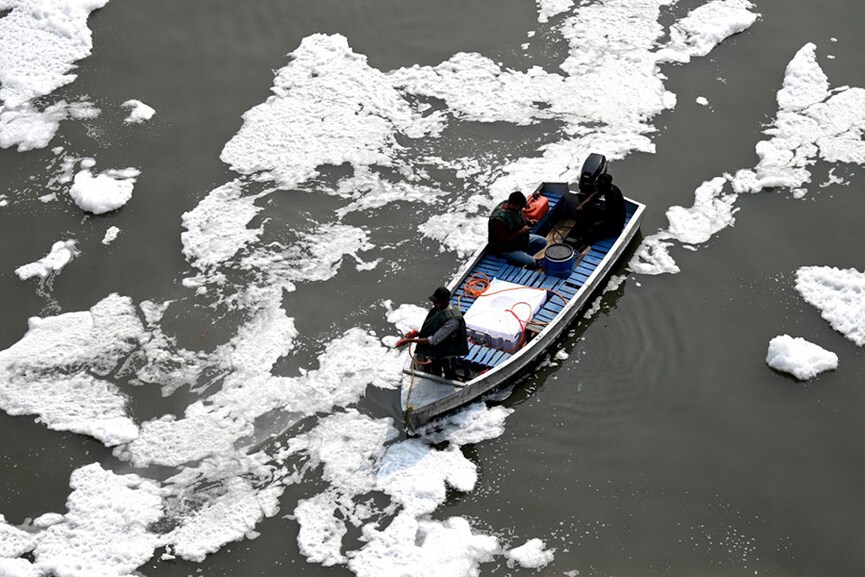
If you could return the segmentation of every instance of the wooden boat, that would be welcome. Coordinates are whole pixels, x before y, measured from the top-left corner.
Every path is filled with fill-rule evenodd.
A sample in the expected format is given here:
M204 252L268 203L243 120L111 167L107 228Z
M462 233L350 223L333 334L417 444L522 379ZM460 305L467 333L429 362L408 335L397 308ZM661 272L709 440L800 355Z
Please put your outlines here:
M584 309L593 293L602 284L637 233L645 205L625 197L626 221L623 230L616 236L604 239L589 246L575 246L576 261L572 271L564 273L568 276L557 276L511 264L484 246L468 261L448 287L452 295L451 303L465 315L476 300L485 297L472 290L478 279L498 279L523 286L546 291L543 305L526 324L523 337L516 346L496 346L489 342L471 342L469 353L462 358L467 374L465 380L451 380L424 372L422 366L413 362L404 371L402 402L407 432L412 433L432 420L480 399L524 372L555 342ZM574 221L568 219L569 213L584 200L585 193L570 190L568 183L542 182L534 191L547 198L550 208L545 217L533 227L532 232L547 236L548 240L566 241Z

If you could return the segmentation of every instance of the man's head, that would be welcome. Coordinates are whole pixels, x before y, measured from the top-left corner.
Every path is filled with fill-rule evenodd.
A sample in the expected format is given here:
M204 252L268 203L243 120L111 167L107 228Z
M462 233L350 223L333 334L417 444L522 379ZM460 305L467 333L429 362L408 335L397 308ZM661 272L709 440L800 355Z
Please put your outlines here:
M451 298L451 293L447 288L442 286L437 288L429 298L429 300L433 303L435 307L440 309L445 308L448 304Z
M527 204L527 200L524 194L520 191L514 191L509 195L508 199L508 203L518 208L524 208Z
M598 188L601 192L603 192L611 190L612 180L613 180L611 174L605 173L598 176L597 180Z

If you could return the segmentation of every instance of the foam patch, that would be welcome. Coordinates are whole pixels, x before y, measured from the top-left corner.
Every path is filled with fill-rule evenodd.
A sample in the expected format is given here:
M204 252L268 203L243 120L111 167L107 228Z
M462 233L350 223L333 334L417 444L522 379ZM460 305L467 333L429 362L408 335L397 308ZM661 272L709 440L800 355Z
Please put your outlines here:
M865 345L865 274L853 268L841 269L834 267L809 266L800 268L796 275L796 289L808 303L820 310L822 317L836 330L860 347Z
M61 522L52 525L45 530L33 552L36 567L41 574L50 573L72 577L116 576L129 574L148 560L160 542L159 537L150 530L150 526L162 517L162 498L157 484L133 474L117 475L104 469L97 462L73 471L69 484L73 490L67 501L68 511Z
M137 99L131 99L122 103L122 107L129 110L128 116L124 120L125 123L130 124L139 124L151 119L155 114L156 110Z
M776 370L788 373L800 380L809 380L826 371L836 369L838 365L838 358L836 354L823 348L800 337L793 338L788 335L775 336L770 342L765 363Z
M125 205L131 198L136 180L141 172L134 168L128 168L120 170L111 169L94 176L87 167L75 175L74 181L69 193L74 202L83 210L95 214L102 214L116 210Z
M509 566L516 564L524 568L538 569L543 567L550 563L554 557L554 550L545 549L545 543L539 539L535 538L529 540L524 544L518 547L508 550L505 555L509 562Z
M51 429L67 430L91 435L110 446L130 441L138 435L138 429L126 411L126 397L111 383L97 377L109 373L144 337L144 330L129 299L115 294L105 298L87 312L66 313L55 317L30 318L28 331L20 341L0 353L0 407L11 415L34 414Z
M41 259L35 262L23 265L15 269L15 273L22 281L33 277L44 279L53 274L59 274L62 269L80 253L76 248L76 240L67 240L65 241L58 241L53 244L49 253Z

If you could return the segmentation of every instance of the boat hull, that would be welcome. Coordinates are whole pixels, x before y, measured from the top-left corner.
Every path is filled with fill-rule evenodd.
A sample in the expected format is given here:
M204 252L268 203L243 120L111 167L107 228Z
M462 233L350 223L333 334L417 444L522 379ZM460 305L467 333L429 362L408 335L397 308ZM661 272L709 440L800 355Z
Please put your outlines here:
M559 338L562 334L579 316L591 297L609 275L632 241L636 237L645 206L630 199L625 200L635 207L626 225L606 254L580 288L551 321L528 343L504 362L466 383L460 383L407 369L403 388L402 403L405 414L405 427L410 434L434 419L481 399L496 389L510 382L536 362ZM485 255L485 250L481 250L466 265L456 277L449 287L454 293ZM545 187L545 182L538 189Z

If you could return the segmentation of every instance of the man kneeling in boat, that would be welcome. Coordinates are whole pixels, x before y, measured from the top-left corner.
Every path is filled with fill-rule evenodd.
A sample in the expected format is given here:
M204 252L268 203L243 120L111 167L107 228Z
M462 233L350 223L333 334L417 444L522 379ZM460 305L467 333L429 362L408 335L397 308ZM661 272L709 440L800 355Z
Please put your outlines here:
M540 264L531 256L546 246L546 239L542 236L530 233L530 228L536 223L526 219L523 210L527 204L527 199L521 191L514 191L509 195L508 199L497 206L492 213L488 222L488 239L491 249L515 264L531 267L536 267Z
M415 334L411 333L397 343L397 347L410 343L417 343L415 351L419 362L429 362L424 367L424 371L453 380L457 378L457 359L469 353L465 320L457 308L450 305L451 293L446 287L438 287L429 298L433 305L419 331Z

